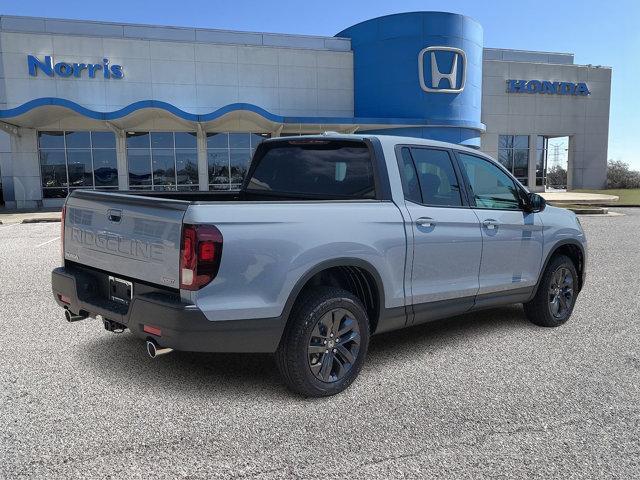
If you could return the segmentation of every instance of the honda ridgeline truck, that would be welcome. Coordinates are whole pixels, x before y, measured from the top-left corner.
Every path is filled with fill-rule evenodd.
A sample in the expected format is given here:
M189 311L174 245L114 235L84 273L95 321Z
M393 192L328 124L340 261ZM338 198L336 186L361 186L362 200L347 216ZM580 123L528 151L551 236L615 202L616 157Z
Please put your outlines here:
M427 140L387 136L324 134L319 136L272 138L258 146L240 192L139 192L111 193L76 189L68 198L63 211L62 236L63 266L52 271L52 293L69 321L98 317L109 331L129 330L144 341L151 357L175 350L209 352L273 352L286 385L305 396L329 396L347 388L361 371L371 335L490 307L522 302L527 318L536 325L556 328L569 318L585 279L586 239L578 219L571 211L547 206L541 196L527 191L503 166L474 149Z

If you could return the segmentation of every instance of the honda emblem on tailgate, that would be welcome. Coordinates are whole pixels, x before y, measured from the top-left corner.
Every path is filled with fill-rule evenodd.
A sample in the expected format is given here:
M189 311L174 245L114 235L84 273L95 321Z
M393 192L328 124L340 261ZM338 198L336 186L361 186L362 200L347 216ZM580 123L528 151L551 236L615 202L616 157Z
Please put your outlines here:
M419 52L418 59L418 66L420 86L425 92L436 93L459 93L463 91L465 85L467 61L465 52L461 49L455 47L441 46L434 47L426 47ZM429 54L428 56L430 63L430 79L426 80L424 70L425 54ZM448 87L439 87L442 80L446 81ZM449 65L448 72L445 68L445 65Z

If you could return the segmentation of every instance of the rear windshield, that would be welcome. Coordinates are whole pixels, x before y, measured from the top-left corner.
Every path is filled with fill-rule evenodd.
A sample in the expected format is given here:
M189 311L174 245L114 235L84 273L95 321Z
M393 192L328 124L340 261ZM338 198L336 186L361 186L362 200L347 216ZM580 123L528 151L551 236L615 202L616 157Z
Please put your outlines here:
M246 188L247 191L273 192L278 194L314 198L332 198L336 199L375 198L375 191L373 169L370 152L367 146L362 142L321 140L297 140L263 145L262 155L256 158L257 163Z

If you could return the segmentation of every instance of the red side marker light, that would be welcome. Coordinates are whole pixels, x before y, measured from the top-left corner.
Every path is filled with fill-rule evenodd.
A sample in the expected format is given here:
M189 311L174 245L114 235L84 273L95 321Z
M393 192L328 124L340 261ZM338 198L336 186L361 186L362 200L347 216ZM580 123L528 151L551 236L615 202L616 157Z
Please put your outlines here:
M152 335L159 336L161 336L161 329L153 326L148 325L144 325L143 327L143 331Z
M71 303L71 299L68 297L64 295L58 294L58 297L60 301L66 304L70 305Z

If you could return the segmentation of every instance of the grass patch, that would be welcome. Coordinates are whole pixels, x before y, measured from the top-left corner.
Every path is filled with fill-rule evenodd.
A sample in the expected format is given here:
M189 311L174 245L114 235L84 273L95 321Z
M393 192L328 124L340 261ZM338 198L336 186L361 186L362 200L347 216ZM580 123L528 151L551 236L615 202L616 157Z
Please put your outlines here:
M614 195L619 197L619 201L612 204L614 205L622 206L625 205L640 205L640 189L611 189L595 190L579 189L577 190L571 190L576 192L601 194Z

